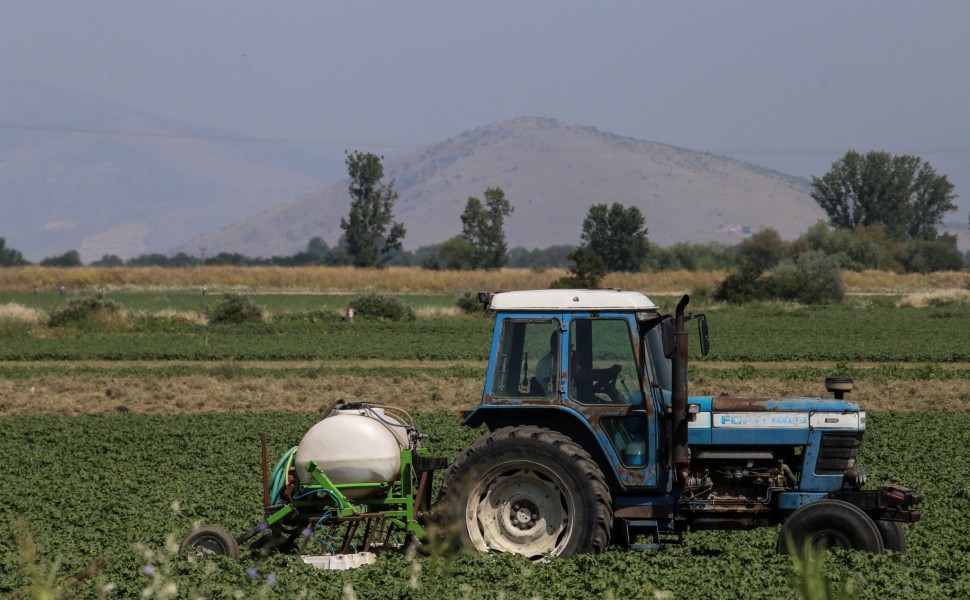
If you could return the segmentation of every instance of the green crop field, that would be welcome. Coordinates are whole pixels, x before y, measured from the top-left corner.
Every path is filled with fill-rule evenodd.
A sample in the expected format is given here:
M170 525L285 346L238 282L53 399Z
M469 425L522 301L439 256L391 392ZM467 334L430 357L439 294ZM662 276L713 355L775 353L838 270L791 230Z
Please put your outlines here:
M29 597L32 580L79 598L166 597L174 585L180 597L532 598L653 597L654 590L675 598L794 598L792 561L774 553L776 528L736 532L698 532L658 551L611 549L603 554L535 564L514 556L382 556L377 564L346 572L317 571L288 555L236 561L215 558L191 563L175 556L171 546L198 522L219 523L238 533L256 524L261 511L259 432L269 433L271 460L296 442L320 416L313 411L339 397L386 401L414 409L432 452L450 459L479 433L460 428L456 408L473 406L480 396L492 325L491 319L447 313L454 295L400 296L420 313L416 322L334 321L332 313L347 307L348 294L254 294L269 315L267 322L242 325L212 325L181 313L203 313L222 298L193 291L133 291L108 294L128 311L121 318L94 318L63 327L48 327L42 316L66 301L55 294L3 293L0 301L37 310L24 317L0 317L0 523L0 597ZM809 308L772 305L741 308L692 304L690 309L708 314L713 348L708 358L692 357L691 390L741 390L749 395L824 393L821 380L836 372L857 378L855 397L872 403L861 459L874 486L890 480L924 492L923 521L906 527L909 553L879 556L834 552L825 559L825 572L836 584L850 579L863 598L970 598L970 494L966 484L970 461L970 304L956 302L923 308L899 307L878 298L839 306Z
M793 571L789 558L774 554L776 528L742 532L689 532L682 543L654 551L611 550L603 554L537 564L512 556L421 557L412 562L399 555L383 555L377 564L349 572L317 571L291 555L238 561L215 558L192 564L176 558L166 547L166 536L182 537L196 521L220 523L239 533L260 520L259 431L269 432L273 456L296 442L317 417L306 413L164 416L132 415L65 417L9 417L2 420L4 435L0 440L0 500L4 507L0 524L6 532L27 528L45 557L59 557L60 581L94 563L99 565L93 576L72 588L79 597L98 597L102 590L112 589L108 597L138 597L147 586L173 582L183 596L229 597L236 590L255 598L269 588L266 578L273 575L272 596L338 598L349 584L358 598L459 597L651 597L652 590L668 590L677 598L714 597L791 598ZM901 481L925 493L923 521L907 526L908 554L875 556L838 552L826 558L826 568L833 579L857 578L862 598L953 598L970 596L970 519L970 496L965 483L970 467L970 415L872 413L861 459L869 471L871 482ZM435 453L452 458L477 432L461 430L454 415L420 414L418 424L431 435L429 446ZM0 538L0 597L28 585L13 538Z

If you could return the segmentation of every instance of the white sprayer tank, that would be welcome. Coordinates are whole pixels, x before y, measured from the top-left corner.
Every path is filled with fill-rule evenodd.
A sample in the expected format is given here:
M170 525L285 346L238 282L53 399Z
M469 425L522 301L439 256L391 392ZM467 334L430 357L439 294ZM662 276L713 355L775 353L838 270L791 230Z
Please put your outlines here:
M409 447L407 429L398 419L386 414L379 407L367 409L340 410L314 425L304 436L299 445L295 459L297 475L301 483L308 484L315 481L306 469L307 462L313 460L334 484L391 482L400 478L400 453ZM370 493L367 489L343 492L348 498L355 499L366 497Z

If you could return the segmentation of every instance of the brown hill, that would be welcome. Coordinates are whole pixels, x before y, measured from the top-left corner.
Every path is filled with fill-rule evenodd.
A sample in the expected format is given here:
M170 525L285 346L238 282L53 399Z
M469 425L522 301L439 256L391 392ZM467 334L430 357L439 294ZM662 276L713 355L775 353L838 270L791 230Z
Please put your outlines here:
M637 205L645 215L651 241L665 246L679 241L735 243L764 227L776 228L784 238L794 238L825 215L811 198L807 181L720 156L620 136L544 118L522 117L479 128L385 162L385 171L400 195L394 211L407 228L404 246L411 249L442 241L461 231L460 215L469 196L481 197L488 187L502 187L515 209L505 226L509 245L530 248L579 243L582 221L593 203ZM205 246L212 252L229 251L254 256L287 255L303 249L311 237L320 236L333 246L341 235L340 218L348 213L347 181L342 182L299 198L224 229L201 236L182 246L187 252Z

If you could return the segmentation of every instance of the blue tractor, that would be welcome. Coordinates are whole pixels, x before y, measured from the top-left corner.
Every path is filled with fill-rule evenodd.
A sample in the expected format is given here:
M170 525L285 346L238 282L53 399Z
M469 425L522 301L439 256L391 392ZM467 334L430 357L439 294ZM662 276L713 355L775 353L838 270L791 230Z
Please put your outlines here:
M664 314L642 293L614 290L536 290L478 294L486 309L496 313L491 352L481 405L463 416L466 426L486 426L489 432L460 453L444 477L436 511L439 522L461 546L473 550L512 552L535 558L601 551L611 543L641 548L679 539L685 530L736 529L781 525L777 550L836 547L871 552L906 551L902 523L918 521L920 493L895 484L864 490L866 475L856 460L865 429L865 412L842 396L853 387L850 378L830 377L825 385L835 398L789 398L689 397L687 390L688 336L684 325L697 321L703 355L710 347L705 316L685 313L689 297L682 297L673 315Z

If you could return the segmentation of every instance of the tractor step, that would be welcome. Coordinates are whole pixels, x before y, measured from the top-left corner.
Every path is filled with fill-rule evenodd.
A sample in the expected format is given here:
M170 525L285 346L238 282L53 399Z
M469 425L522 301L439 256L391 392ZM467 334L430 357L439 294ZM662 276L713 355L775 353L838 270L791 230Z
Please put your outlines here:
M623 519L622 526L626 528L626 538L629 542L628 547L634 550L657 550L664 544L678 544L682 542L683 532L675 530L673 520L665 521L634 519ZM650 541L646 543L636 543L639 536L646 536Z

